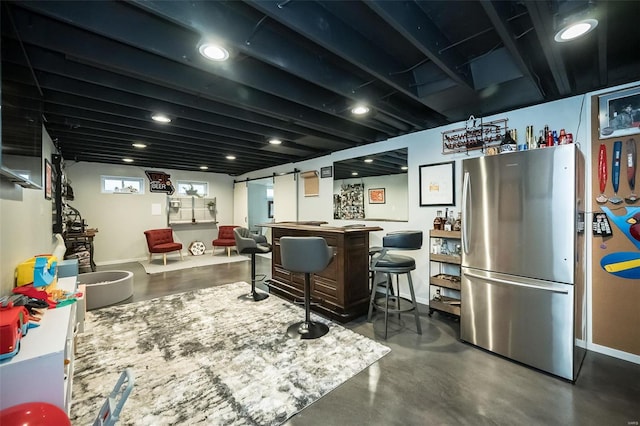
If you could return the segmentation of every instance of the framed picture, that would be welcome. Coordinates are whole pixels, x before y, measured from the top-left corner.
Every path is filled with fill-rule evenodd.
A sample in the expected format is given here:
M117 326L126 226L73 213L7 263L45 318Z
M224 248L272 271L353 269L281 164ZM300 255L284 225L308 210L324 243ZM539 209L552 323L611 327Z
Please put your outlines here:
M617 91L599 96L599 138L601 139L631 135L640 133L640 86Z
M268 202L268 218L273 218L274 213L273 202L274 201L270 200Z
M451 206L455 205L455 161L440 163L419 166L420 206Z
M324 167L321 167L320 173L321 177L321 178L325 178L332 177L332 166L328 166Z
M368 190L369 202L369 204L385 204L385 188L373 188Z
M49 160L45 159L44 176L45 179L44 194L45 199L51 200L52 196L53 174L51 161L50 163Z

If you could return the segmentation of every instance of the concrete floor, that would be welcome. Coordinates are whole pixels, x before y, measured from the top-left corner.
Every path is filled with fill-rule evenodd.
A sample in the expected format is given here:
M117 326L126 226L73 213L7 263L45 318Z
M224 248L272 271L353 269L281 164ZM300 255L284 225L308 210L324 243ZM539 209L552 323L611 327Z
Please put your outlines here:
M588 351L577 382L573 384L502 358L459 341L459 323L436 312L430 319L427 306L421 306L422 335L416 335L413 314L404 315L401 322L390 323L388 340L382 340L383 322L378 320L368 323L364 317L346 324L348 328L389 346L392 352L289 420L286 425L560 425L638 425L640 421L640 365ZM134 296L124 303L148 299L189 290L240 281L249 281L250 262L240 262L148 275L138 262L98 267L98 270L124 269L134 272ZM270 275L270 259L257 257L257 272Z

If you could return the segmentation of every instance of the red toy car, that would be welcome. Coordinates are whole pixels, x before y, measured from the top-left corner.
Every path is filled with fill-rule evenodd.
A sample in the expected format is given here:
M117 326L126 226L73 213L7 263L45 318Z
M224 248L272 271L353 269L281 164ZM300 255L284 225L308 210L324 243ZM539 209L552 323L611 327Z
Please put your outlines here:
M0 309L0 360L10 358L16 355L20 348L20 341L23 336L27 334L29 319L29 314L27 310L24 306L11 306Z

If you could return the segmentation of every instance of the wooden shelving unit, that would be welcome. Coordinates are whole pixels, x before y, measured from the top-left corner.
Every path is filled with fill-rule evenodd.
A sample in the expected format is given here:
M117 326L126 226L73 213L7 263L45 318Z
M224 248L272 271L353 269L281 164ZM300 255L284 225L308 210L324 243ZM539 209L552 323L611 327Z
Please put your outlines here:
M460 316L461 307L460 288L461 290L460 275L460 270L461 258L460 253L456 252L455 248L459 246L461 241L461 232L455 231L431 230L429 235L431 244L435 238L447 241L445 247L449 248L448 253L434 253L432 248L429 258L430 262L437 264L437 272L432 274L429 279L430 287L429 316L435 311L443 312L458 317ZM445 291L449 295L443 295ZM453 253L450 247L454 248Z

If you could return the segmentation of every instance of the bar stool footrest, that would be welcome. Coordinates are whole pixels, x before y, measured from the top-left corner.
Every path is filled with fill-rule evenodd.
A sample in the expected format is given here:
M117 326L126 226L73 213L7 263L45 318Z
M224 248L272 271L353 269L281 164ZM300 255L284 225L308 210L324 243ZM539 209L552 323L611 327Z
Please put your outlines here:
M389 308L386 307L385 297L376 298L374 302L374 307L381 312L396 313L409 312L415 310L412 301L403 297L389 296ZM400 302L400 306L401 307L397 308L397 302L398 298Z

